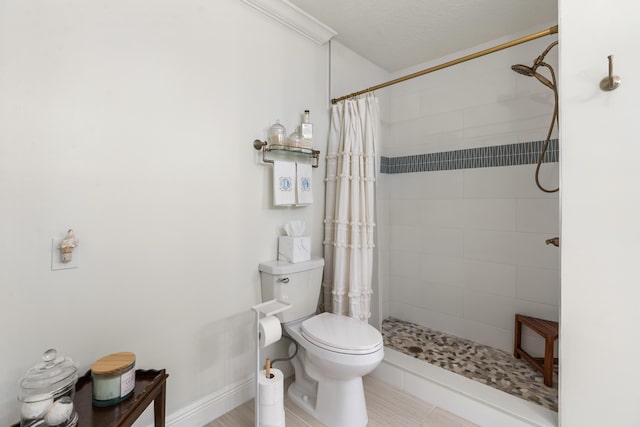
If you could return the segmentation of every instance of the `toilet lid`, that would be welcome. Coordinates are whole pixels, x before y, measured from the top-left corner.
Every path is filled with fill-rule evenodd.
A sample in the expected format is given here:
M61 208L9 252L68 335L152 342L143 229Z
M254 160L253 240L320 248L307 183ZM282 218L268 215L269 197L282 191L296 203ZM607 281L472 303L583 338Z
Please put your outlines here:
M379 349L382 345L382 337L379 331L374 328L367 323L350 317L328 313L322 313L322 314L312 317L303 322L301 326L301 333L306 339L319 346L337 352L355 354L362 354L371 353Z

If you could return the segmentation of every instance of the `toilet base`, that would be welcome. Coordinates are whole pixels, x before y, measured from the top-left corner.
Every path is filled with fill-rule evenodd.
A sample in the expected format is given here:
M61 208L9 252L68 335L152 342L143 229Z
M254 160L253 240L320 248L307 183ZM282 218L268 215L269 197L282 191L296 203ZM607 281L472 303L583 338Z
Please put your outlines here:
M338 381L326 378L316 384L315 395L309 384L305 381L300 382L294 381L289 387L287 392L290 399L309 414L326 425L332 427L366 427L368 419L362 378L358 377L347 381Z

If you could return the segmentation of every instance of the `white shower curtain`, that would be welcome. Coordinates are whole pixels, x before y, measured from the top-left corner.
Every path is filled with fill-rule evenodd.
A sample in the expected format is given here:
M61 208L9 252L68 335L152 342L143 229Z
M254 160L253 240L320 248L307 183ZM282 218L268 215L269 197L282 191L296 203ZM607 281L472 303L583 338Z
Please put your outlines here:
M324 253L325 261L323 285L323 310L366 320L370 317L370 300L372 292L372 280L374 237L375 169L375 149L379 136L379 108L377 99L373 94L363 98L348 100L333 106L332 110L326 173L326 196Z

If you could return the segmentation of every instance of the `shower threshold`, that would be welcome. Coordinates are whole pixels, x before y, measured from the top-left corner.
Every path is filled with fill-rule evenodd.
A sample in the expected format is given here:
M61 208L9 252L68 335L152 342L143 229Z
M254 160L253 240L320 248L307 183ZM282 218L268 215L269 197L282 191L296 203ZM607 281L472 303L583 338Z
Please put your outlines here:
M555 368L553 387L546 387L543 383L543 375L526 362L515 358L510 353L411 323L390 317L383 321L382 330L385 347L452 372L556 412L558 407L557 368Z

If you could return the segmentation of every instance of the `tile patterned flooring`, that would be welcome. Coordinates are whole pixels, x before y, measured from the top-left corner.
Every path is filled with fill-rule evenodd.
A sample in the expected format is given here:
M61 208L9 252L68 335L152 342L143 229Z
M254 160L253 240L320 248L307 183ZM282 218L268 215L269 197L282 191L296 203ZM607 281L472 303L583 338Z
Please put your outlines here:
M453 414L392 387L380 381L369 377L364 377L363 381L365 390L369 420L368 427L478 427L478 426ZM254 400L251 400L209 423L204 427L249 427L254 426ZM287 427L323 427L325 426L291 402L285 391L285 421ZM290 377L285 383L286 388L291 381Z
M385 346L461 375L518 397L538 404L557 412L558 408L557 367L555 368L553 388L544 386L542 374L523 360L514 358L512 354L490 347L390 317L383 321L382 330Z

